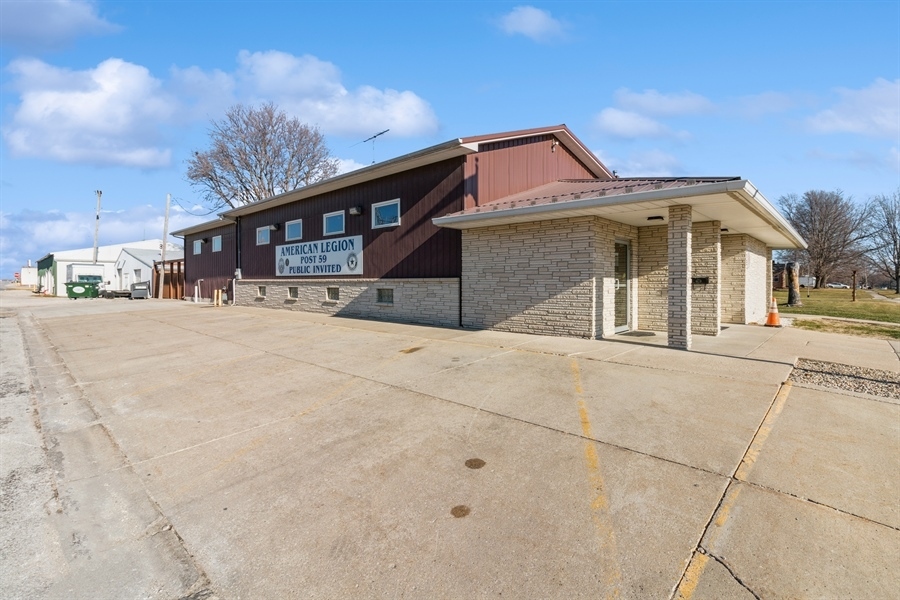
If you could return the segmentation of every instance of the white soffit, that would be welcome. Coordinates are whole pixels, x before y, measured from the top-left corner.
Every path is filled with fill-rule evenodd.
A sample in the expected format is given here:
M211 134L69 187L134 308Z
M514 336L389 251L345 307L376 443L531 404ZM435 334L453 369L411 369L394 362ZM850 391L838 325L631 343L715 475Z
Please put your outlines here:
M638 227L667 224L668 220L668 206L691 205L693 222L720 221L725 234L748 234L772 248L787 248L806 247L805 241L758 191L749 181L739 180L610 196L586 198L553 204L542 204L492 210L490 204L481 207L479 212L468 211L434 219L436 225L450 228L463 229L586 216L596 216ZM652 216L662 216L663 220L647 221Z

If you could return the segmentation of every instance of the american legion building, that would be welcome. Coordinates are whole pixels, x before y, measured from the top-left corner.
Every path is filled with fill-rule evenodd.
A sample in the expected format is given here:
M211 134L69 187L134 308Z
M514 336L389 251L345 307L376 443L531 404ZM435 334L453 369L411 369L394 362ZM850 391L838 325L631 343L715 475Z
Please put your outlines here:
M220 289L237 304L422 324L585 338L611 337L620 332L640 330L667 332L669 346L690 349L693 335L717 335L724 323L757 323L766 319L771 287L772 249L805 248L805 241L750 182L739 177L618 178L563 125L551 127L456 139L219 214L219 219L174 232L185 241L185 291L205 300Z

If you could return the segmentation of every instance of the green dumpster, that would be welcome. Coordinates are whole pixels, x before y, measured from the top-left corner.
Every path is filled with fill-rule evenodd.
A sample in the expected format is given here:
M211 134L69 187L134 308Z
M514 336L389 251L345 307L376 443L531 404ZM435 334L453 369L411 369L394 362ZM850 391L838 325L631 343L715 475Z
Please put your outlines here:
M99 297L99 286L97 282L66 282L67 297L71 299L84 298L95 298Z

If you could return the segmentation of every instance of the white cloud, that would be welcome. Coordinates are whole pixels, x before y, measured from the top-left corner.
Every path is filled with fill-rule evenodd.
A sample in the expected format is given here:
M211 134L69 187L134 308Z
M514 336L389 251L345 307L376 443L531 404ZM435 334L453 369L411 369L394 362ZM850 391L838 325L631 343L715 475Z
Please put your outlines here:
M619 177L667 177L674 176L683 171L680 161L674 156L657 149L635 153L627 158L619 158L612 156L604 157L602 151L595 153L608 168L615 171Z
M499 21L500 28L508 35L522 35L538 42L545 42L563 37L565 33L565 25L560 21L552 17L549 12L530 6L516 6L511 12L501 17Z
M172 118L177 112L177 102L163 91L161 82L150 75L146 68L118 59L108 59L93 69L74 71L55 67L36 59L18 59L11 62L7 70L14 76L12 87L20 92L21 100L3 134L13 155L54 159L62 162L122 165L147 168L167 166L171 161L170 150L158 146L158 126Z
M337 174L340 175L363 168L370 165L360 163L352 159L338 159L338 170Z
M841 99L832 107L816 114L807 121L809 128L816 133L852 133L875 137L884 137L896 139L900 134L900 79L889 81L879 77L873 84L866 88L856 90L840 88L835 91Z
M645 138L670 138L685 139L690 136L685 132L675 132L663 124L655 120L637 113L614 108L605 108L594 119L594 126L602 133L616 137L628 139Z
M745 117L756 118L768 114L781 113L789 111L798 104L799 98L785 93L769 91L737 98L732 102L732 110L738 114Z
M95 216L94 211L82 212L53 210L49 211L38 211L24 210L17 213L0 213L0 276L9 277L30 259L34 265L36 260L51 252L92 247ZM164 206L140 205L126 210L101 212L100 229L100 245L108 245L163 237ZM170 211L169 232L211 219L211 217L196 217L173 205ZM173 238L169 240L180 244L181 240Z
M122 28L107 21L98 15L96 2L80 0L42 0L38 1L4 1L0 23L0 39L3 43L31 50L60 48L82 35L98 35L118 32Z
M428 103L413 92L381 89L366 85L351 91L343 86L339 69L333 64L308 55L298 57L290 54L274 51L250 53L243 50L238 57L238 69L239 93L252 101L269 100L304 121L318 126L324 133L351 136L368 135L384 129L390 129L393 136L431 135L437 132L439 123L436 116Z
M321 129L327 135L366 136L388 128L393 136L431 135L438 131L439 122L430 105L412 91L381 89L366 84L350 91L342 84L340 70L333 64L309 55L298 56L276 51L250 53L241 51L234 72L172 67L167 80L156 79L145 67L114 58L107 59L94 68L78 71L57 67L33 58L15 59L6 69L12 76L10 88L19 92L20 102L1 131L12 156L37 157L65 162L152 168L169 166L172 154L162 138L171 126L220 118L226 109L237 102L252 104L272 102L287 113Z
M640 93L633 92L625 87L615 91L615 99L618 105L625 109L644 115L655 116L659 117L709 113L715 110L715 105L709 100L703 96L687 91L679 93L663 94L654 89L650 89Z
M836 153L817 149L813 149L806 153L808 157L819 160L852 166L863 171L883 171L887 170L900 172L900 152L897 147L892 147L886 151L874 152L870 149L859 149Z

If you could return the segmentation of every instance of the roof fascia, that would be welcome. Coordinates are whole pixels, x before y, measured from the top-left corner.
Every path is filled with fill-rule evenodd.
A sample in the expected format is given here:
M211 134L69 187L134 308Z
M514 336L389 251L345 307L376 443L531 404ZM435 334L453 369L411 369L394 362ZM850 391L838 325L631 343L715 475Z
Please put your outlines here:
M465 144L459 138L441 144L366 167L288 192L248 205L232 209L219 214L223 218L232 218L261 211L332 191L367 182L378 178L399 173L423 166L475 152L471 145Z
M730 181L695 185L661 190L651 190L614 196L598 196L554 204L546 204L495 210L483 212L444 216L433 219L433 223L438 226L460 229L490 225L490 221L510 217L534 216L538 221L542 215L550 213L564 213L567 209L580 210L598 207L633 204L651 201L684 200L694 197L726 193L778 231L798 247L807 248L806 242L760 192L747 180L732 180Z

